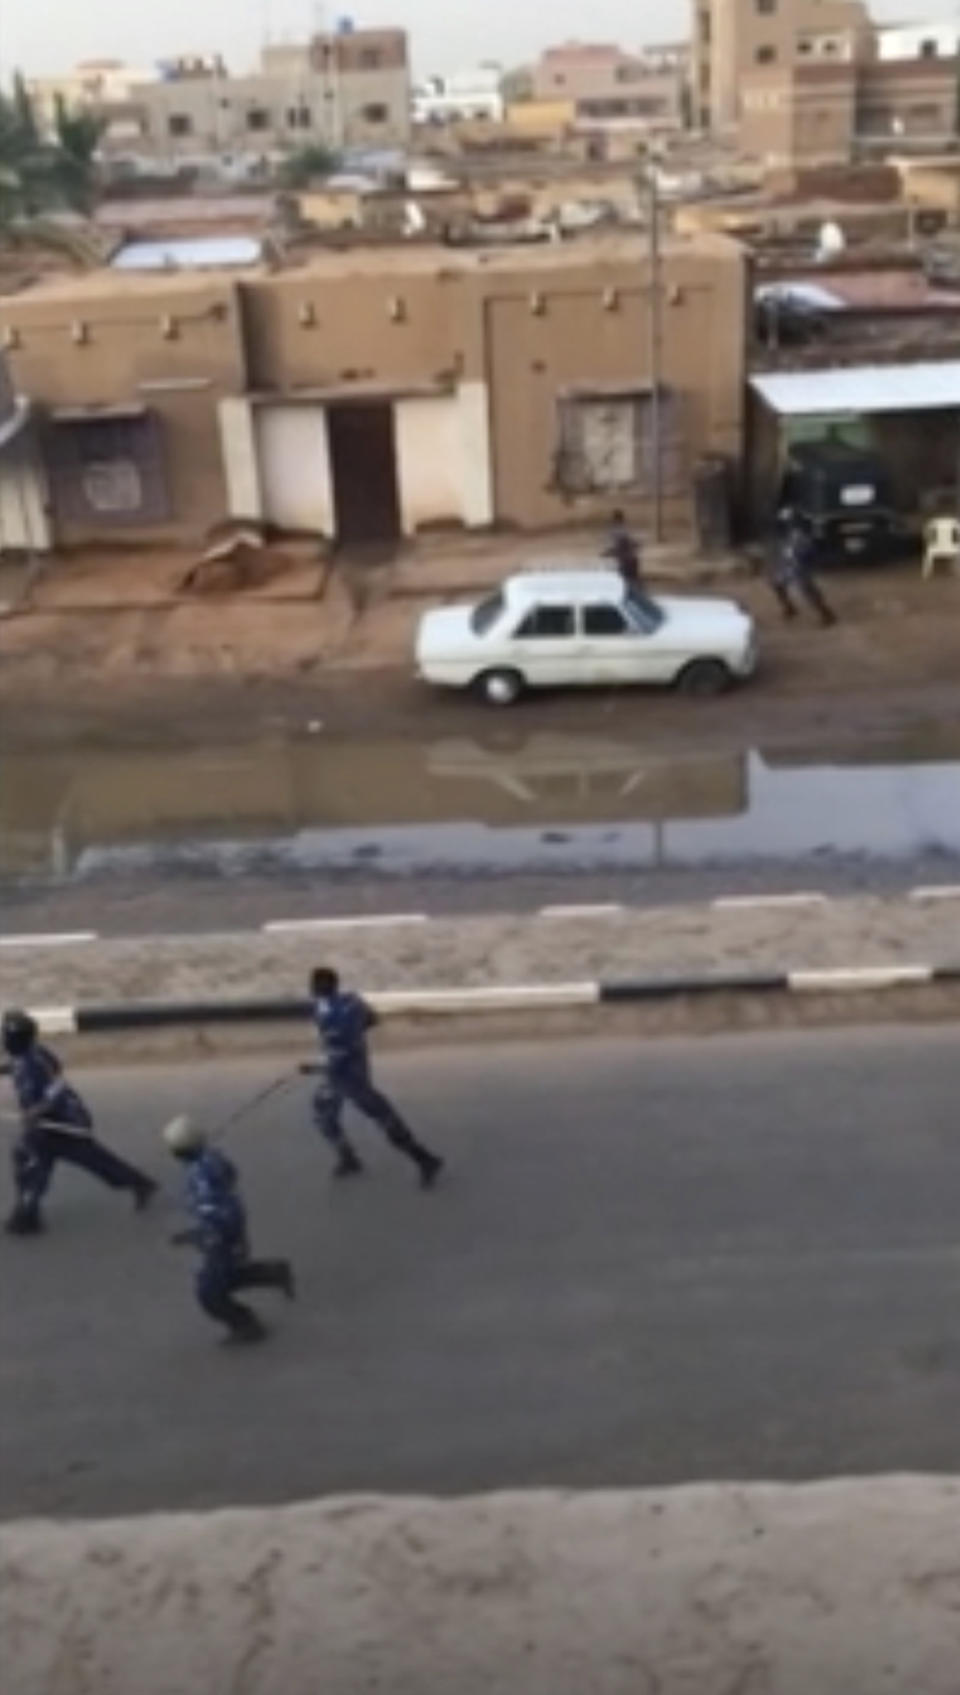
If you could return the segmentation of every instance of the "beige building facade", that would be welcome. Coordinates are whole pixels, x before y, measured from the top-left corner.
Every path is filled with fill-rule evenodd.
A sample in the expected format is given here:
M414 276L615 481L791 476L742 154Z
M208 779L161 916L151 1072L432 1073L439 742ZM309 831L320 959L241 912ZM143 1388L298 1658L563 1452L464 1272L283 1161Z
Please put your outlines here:
M532 71L533 100L543 103L571 102L578 125L615 126L675 130L685 126L687 58L679 49L662 49L649 53L629 53L614 45L573 42L545 50Z
M735 133L741 117L745 80L759 73L779 75L796 65L857 61L871 52L872 28L866 5L860 0L694 0L691 79L694 116L698 127L719 134Z
M740 151L771 166L813 167L848 163L903 147L931 153L950 144L958 130L958 69L956 61L939 59L887 60L872 58L858 62L825 60L755 71L743 79L738 136Z
M38 412L54 543L65 546L95 541L195 541L226 516L324 536L343 546L397 541L431 530L508 526L523 530L605 520L615 504L647 520L659 463L668 531L689 527L691 473L703 454L740 460L750 276L744 249L720 236L669 244L662 258L660 408L654 409L650 348L651 279L646 245L635 238L614 237L555 248L461 254L431 249L333 255L289 274L100 276L43 286L0 302L0 326L14 383ZM657 410L663 423L659 454L652 433Z
M127 156L171 164L274 154L317 142L332 148L404 146L409 138L411 89L407 36L402 29L344 31L317 35L304 44L264 47L259 68L249 75L231 75L220 57L173 59L152 73L135 72L109 61L83 66L66 78L42 80L30 85L42 114L51 122L57 99L95 111L105 123L101 146L108 156Z

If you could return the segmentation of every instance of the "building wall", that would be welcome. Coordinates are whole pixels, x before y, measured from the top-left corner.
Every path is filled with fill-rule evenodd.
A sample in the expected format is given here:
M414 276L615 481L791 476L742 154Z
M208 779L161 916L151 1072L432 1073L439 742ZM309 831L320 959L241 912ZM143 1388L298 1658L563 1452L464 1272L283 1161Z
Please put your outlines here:
M299 403L262 405L254 409L261 496L259 516L282 529L332 535L335 529L326 414L322 407Z
M18 555L48 552L52 544L47 483L35 427L30 422L0 452L0 556L11 553Z
M872 31L866 6L859 0L695 0L692 48L694 88L704 126L719 132L735 132L740 118L743 78L752 73L821 59L858 61L871 51Z
M897 166L904 200L916 207L941 211L947 214L950 222L955 223L960 215L960 158L953 160L912 162L898 159Z
M73 520L58 523L58 540L67 545L122 533L137 540L194 539L227 511L227 494L220 448L217 407L222 396L242 390L245 378L242 336L235 285L224 280L119 278L109 275L78 281L75 291L44 289L0 301L0 332L16 332L8 360L17 390L31 397L47 416L46 449L50 453L51 417L60 409L88 408L91 420L102 417L106 408L144 408L157 421L169 515L156 521L132 520L129 525Z
M512 103L506 108L505 121L509 129L515 133L535 137L560 138L572 127L576 119L576 106L572 100L530 100Z
M410 83L405 34L401 31L358 31L352 36L319 37L309 44L264 49L259 72L235 78L211 66L204 75L175 76L137 90L145 148L158 158L188 158L212 153L269 152L317 141L336 147L368 144L397 145L405 143L410 134Z
M296 391L375 383L402 387L450 384L464 375L481 375L480 354L466 304L471 273L455 266L390 271L390 255L382 255L382 271L344 267L326 275L322 267L252 280L244 287L250 389L257 391Z
M413 397L398 401L395 410L395 422L402 525L404 534L414 536L419 530L439 526L456 526L463 523L466 449L462 431L459 401L456 395L431 397Z
M934 149L955 139L958 123L958 65L956 59L923 58L910 60L879 60L860 66L857 90L856 133L862 147L910 142Z
M820 62L754 71L744 77L741 91L740 150L775 167L791 164L815 166L848 162L853 152L856 118L857 67L852 64Z
M62 75L27 79L27 85L35 113L42 127L52 131L58 102L62 101L71 111L77 108L94 109L131 102L146 87L156 81L156 74L115 60L96 60L82 63Z
M539 102L571 101L575 105L578 121L597 124L631 121L638 124L655 124L665 127L680 127L684 120L684 92L687 67L677 59L669 64L663 54L649 59L640 54L630 54L613 45L573 44L546 50L533 70L533 98Z
M574 518L599 521L619 499L614 488L600 488L573 496L555 485L563 396L580 385L642 390L649 382L649 272L639 250L631 263L594 264L537 280L535 312L529 276L500 277L485 290L495 508L498 521L529 529L559 524ZM740 459L746 326L746 261L740 249L719 241L707 252L675 253L665 262L661 376L675 424L668 468L668 516L673 528L685 527L689 519L689 472L701 453L716 452ZM649 487L631 500L640 522L650 521Z
M291 273L238 279L99 277L0 301L0 328L19 343L10 354L15 383L44 410L145 406L158 423L169 502L163 521L61 524L60 541L194 539L226 514L332 534L336 507L328 432L331 408L369 405L392 408L401 527L407 535L434 524L543 526L601 519L625 501L641 523L649 517L650 286L646 243L634 238L580 246L447 257L443 250L333 258ZM720 237L665 249L662 276L662 381L668 516L674 530L689 519L689 476L696 459L708 451L740 456L748 305L748 264L743 250ZM637 412L640 449L628 487L591 458L589 480L571 482L560 453L572 418L589 438Z

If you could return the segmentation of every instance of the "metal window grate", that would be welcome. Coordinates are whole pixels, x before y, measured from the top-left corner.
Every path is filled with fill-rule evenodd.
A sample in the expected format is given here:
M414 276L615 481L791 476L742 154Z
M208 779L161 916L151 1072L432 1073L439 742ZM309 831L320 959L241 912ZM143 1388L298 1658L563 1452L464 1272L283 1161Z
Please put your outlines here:
M163 446L159 418L148 412L140 417L52 421L48 429L47 444L54 507L59 520L70 523L102 522L119 525L147 525L161 522L169 516L169 499L163 459Z

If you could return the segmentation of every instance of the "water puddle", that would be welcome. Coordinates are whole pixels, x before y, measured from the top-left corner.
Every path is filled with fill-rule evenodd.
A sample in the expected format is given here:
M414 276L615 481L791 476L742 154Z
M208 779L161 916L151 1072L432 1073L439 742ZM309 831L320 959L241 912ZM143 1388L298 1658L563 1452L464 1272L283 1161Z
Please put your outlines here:
M335 742L312 736L218 749L89 749L69 754L8 754L0 765L0 879L74 879L119 869L168 871L208 868L232 875L248 870L500 871L616 867L689 867L835 856L898 860L926 853L960 855L960 730L927 729L897 743L788 755L758 751L676 757L649 754L640 741L516 732L511 728L479 740Z

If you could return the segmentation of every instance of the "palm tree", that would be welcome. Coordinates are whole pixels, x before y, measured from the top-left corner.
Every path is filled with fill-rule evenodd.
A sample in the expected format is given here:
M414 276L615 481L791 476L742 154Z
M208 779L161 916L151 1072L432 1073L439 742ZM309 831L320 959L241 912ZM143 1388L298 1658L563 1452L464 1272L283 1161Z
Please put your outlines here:
M62 97L58 96L55 108L56 157L53 167L53 178L70 209L86 213L92 209L95 197L96 153L104 127L103 120L92 112L80 109L70 113Z
M46 140L40 132L33 106L21 74L15 75L10 95L0 89L0 228L63 205L79 211L88 211L93 203L95 172L94 154L103 128L98 118L83 111L70 113L61 101L56 109L54 138Z

